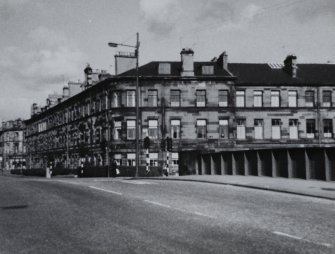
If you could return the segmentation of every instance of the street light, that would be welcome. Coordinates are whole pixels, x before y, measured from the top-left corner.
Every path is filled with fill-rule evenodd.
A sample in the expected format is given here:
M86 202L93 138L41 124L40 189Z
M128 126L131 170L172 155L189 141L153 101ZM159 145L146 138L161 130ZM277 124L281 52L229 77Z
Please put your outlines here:
M139 39L139 34L137 31L136 36L136 45L134 46L121 43L109 42L108 45L110 47L116 47L121 46L135 48L136 66L136 106L136 126L135 124L136 132L136 141L135 145L136 151L136 166L135 177L138 177L139 171L139 69L139 48L140 44Z

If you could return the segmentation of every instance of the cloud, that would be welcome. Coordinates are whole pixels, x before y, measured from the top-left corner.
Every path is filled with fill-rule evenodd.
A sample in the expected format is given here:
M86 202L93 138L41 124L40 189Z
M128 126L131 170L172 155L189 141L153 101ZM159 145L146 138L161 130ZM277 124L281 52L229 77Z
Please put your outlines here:
M60 92L64 81L75 80L82 77L83 67L87 59L86 55L77 48L74 43L63 34L42 27L38 27L29 33L27 43L30 50L13 46L3 48L0 52L0 67L2 70L2 74L0 77L1 84L6 84L6 88L2 90L0 97L2 101L10 101L8 97L13 97L13 94L20 96L26 95L35 100L30 102L32 103L37 100L44 101L48 93L55 91ZM21 90L21 94L16 92Z
M179 18L180 10L180 4L178 0L140 0L140 9L148 26L149 30L154 33L162 35L163 34L169 34L175 27Z

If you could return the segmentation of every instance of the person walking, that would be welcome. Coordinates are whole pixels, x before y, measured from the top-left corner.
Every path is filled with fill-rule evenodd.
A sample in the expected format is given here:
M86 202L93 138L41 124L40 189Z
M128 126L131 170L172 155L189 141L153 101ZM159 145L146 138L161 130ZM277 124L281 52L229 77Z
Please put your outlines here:
M112 170L111 175L112 177L116 177L117 175L117 164L115 160L113 160L111 166L111 172Z

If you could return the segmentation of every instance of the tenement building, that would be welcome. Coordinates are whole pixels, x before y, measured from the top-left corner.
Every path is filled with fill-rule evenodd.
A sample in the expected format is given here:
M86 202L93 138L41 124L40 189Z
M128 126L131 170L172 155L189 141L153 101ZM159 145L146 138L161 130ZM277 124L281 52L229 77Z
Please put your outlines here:
M26 167L25 160L25 143L24 136L25 127L23 121L20 119L13 120L7 121L0 123L0 170L22 169Z
M100 75L93 82L92 69L88 66L85 70L86 80L81 86L83 90L72 96L67 96L66 89L62 97L57 99L57 103L45 107L43 111L34 110L30 119L26 121L27 127L27 160L30 168L45 167L51 161L64 167L76 168L82 165L101 167L108 165L115 158L123 175L134 175L136 159L135 147L136 125L140 128L140 175L145 173L146 157L143 141L145 137L150 137L149 157L151 172L160 172L167 162L171 174L217 174L256 175L308 179L335 180L335 142L333 120L335 116L335 64L298 64L295 55L288 56L282 64L228 63L228 55L224 52L219 57L207 62L194 62L193 58L194 52L190 49L182 49L180 61L149 62L139 68L139 120L136 124L136 69L131 69L114 76ZM172 151L167 152L164 143L167 137L172 138Z

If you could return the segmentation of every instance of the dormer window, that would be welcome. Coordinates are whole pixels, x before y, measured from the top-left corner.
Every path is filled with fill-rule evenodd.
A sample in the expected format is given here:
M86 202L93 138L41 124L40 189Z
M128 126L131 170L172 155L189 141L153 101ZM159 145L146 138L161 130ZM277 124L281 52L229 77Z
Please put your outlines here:
M170 75L171 73L171 64L169 63L159 63L158 72L158 74L166 74Z
M214 66L212 65L206 65L202 66L202 74L205 75L213 75L214 73Z

